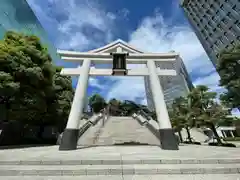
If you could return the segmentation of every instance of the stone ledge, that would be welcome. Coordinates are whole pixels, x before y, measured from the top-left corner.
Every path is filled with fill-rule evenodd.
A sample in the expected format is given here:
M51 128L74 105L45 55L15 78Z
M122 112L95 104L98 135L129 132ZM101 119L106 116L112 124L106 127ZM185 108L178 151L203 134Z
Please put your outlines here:
M167 174L240 174L240 168L183 168L163 169L141 168L121 168L97 169L89 168L91 169L87 169L65 170L0 170L0 176L65 176L69 175L73 176L76 175L80 176L82 175L86 176L97 175L146 175Z
M125 165L134 164L240 164L240 159L149 159L129 160L112 159L106 160L90 160L86 159L86 160L49 160L43 161L45 160L39 161L0 161L0 165L118 165L123 164L121 165L127 164Z

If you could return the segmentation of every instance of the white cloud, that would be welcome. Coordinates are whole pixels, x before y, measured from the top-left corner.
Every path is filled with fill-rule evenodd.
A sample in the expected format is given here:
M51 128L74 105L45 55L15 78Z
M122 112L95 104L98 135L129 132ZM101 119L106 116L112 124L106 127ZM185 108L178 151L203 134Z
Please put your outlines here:
M106 87L102 84L100 82L97 78L90 77L89 80L90 87L91 86L95 88L97 88L101 90L105 88Z
M51 36L56 36L55 44L59 48L64 49L85 50L93 47L97 47L106 43L112 40L112 33L114 21L117 17L112 13L106 11L103 6L92 0L80 0L82 1L74 0L48 0L44 1L32 0L28 0L28 1L38 15L40 20L44 24L52 24L53 26L47 28ZM57 35L53 34L55 31ZM54 27L57 30L53 30Z
M206 76L202 77L198 77L198 78L194 80L193 84L196 85L205 85L209 87L210 91L219 92L219 93L224 91L224 89L222 87L218 86L218 81L219 83L220 78L217 72L214 72Z
M138 48L144 51L151 52L168 52L172 50L179 52L189 72L190 73L196 69L201 70L202 74L208 73L212 71L213 67L201 45L198 40L194 32L187 26L168 26L167 22L165 22L161 14L157 13L155 17L146 17L142 22L138 29L131 34L129 43Z
M111 79L115 81L108 93L106 99L109 100L112 98L115 98L121 100L129 100L136 101L139 99L144 99L145 97L145 90L142 77L112 77Z
M170 26L157 10L155 16L151 17L147 17L143 19L143 20L137 29L129 35L130 38L129 43L133 46L143 51L150 52L168 52L172 50L179 52L187 68L189 73L197 74L199 78L194 81L194 84L204 84L209 86L211 90L221 91L217 85L218 83L219 77L217 73L213 73L209 76L205 77L204 76L214 71L214 68L212 64L209 60L206 54L196 36L194 32L187 26ZM122 99L129 99L133 100L145 95L144 83L142 79L127 79L123 78L118 80L109 90L108 97L116 96ZM136 88L134 87L136 84Z

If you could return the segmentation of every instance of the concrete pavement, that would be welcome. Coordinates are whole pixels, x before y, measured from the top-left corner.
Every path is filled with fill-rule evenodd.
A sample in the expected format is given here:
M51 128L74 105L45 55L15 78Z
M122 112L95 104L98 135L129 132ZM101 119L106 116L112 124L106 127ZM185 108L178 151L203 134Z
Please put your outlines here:
M27 148L17 149L10 149L0 150L0 161L29 161L58 160L56 161L63 160L107 160L112 159L116 160L123 159L121 160L152 159L223 159L240 159L240 148L216 147L205 146L191 145L181 145L180 150L176 151L171 151L163 150L157 146L107 146L85 147L81 147L74 151L58 151L58 146L38 147Z
M0 150L0 179L13 179L20 178L24 180L32 178L33 180L38 179L46 180L65 179L81 179L87 180L96 179L101 180L116 179L127 180L134 179L143 180L153 179L153 180L162 178L166 179L205 180L217 178L220 180L230 179L231 180L239 180L236 178L240 177L240 148L215 147L191 145L180 146L180 151L166 151L157 146L113 146L81 147L74 151L58 151L58 146L40 147L17 149Z

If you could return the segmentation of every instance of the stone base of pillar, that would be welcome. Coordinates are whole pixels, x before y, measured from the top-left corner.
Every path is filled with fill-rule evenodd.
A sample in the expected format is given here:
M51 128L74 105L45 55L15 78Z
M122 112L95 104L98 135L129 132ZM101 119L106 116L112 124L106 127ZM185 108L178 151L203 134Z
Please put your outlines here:
M59 148L59 150L63 150L61 151L68 150L73 150L77 149L77 144L79 133L79 129L65 129L63 133Z
M171 128L169 129L159 129L160 134L161 148L164 150L179 150L178 145L178 143L173 129Z

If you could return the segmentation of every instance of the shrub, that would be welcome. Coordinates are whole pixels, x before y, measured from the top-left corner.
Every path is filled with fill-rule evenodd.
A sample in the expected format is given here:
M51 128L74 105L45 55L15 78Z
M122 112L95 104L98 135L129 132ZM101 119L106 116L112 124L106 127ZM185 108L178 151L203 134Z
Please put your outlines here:
M207 144L210 146L216 146L229 147L236 147L236 145L231 143L226 143L220 144L216 142L212 142Z

